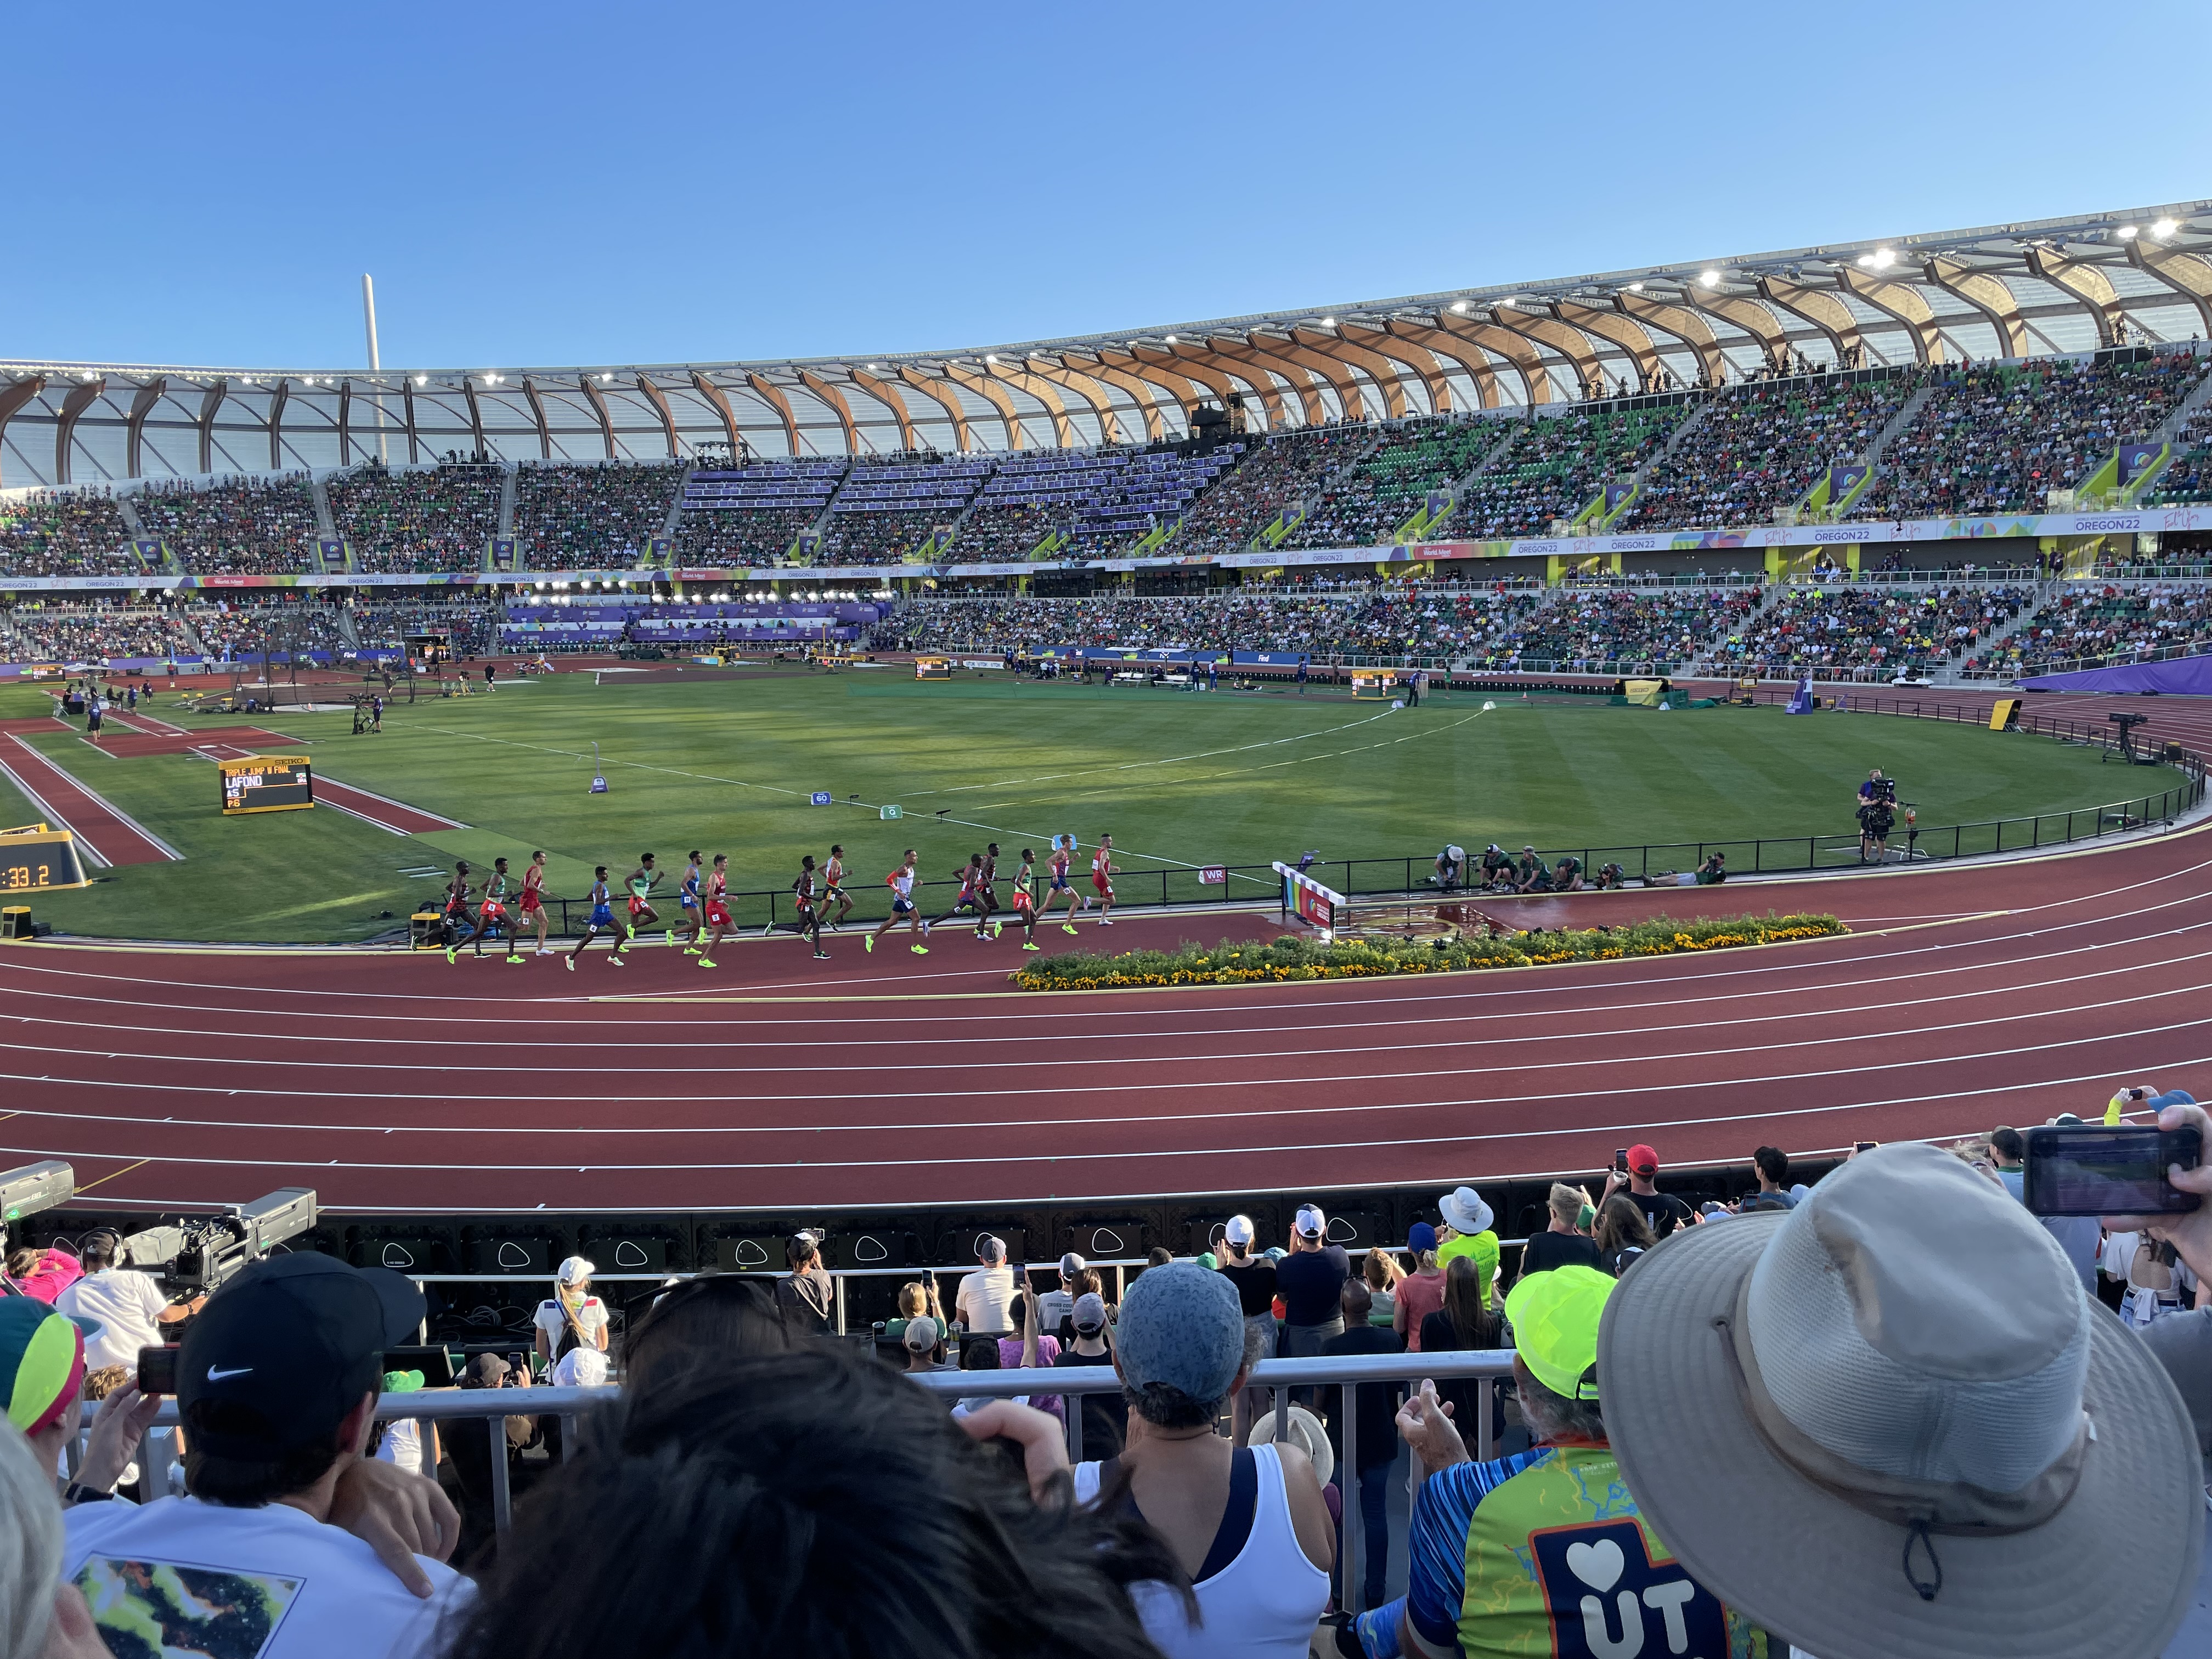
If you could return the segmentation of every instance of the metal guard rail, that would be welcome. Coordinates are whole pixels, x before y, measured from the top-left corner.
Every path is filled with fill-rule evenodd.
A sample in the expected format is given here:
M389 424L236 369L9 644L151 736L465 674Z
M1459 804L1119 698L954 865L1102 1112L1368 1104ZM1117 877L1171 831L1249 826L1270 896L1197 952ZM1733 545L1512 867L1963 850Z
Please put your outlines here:
M1353 1495L1358 1466L1358 1425L1354 1389L1361 1383L1502 1378L1512 1373L1512 1350L1263 1360L1253 1369L1247 1385L1272 1393L1276 1441L1289 1438L1289 1395L1293 1389L1339 1388L1340 1468L1347 1474L1340 1572L1346 1597L1360 1595L1364 1540ZM379 1421L483 1421L489 1441L495 1528L501 1537L512 1528L512 1503L506 1450L505 1419L513 1416L554 1416L562 1419L562 1457L574 1455L577 1416L619 1397L619 1384L596 1387L417 1391L380 1397ZM949 1400L1056 1395L1066 1398L1118 1391L1121 1382L1110 1364L1098 1366L909 1373L912 1382ZM165 1398L139 1459L152 1495L166 1495L171 1453L165 1433L177 1425L176 1401ZM1490 1412L1480 1413L1468 1450L1479 1462L1495 1456ZM1083 1462L1081 1411L1066 1413L1069 1461ZM77 1466L79 1445L72 1443L67 1455L72 1473ZM86 1426L97 1417L97 1405L87 1402Z

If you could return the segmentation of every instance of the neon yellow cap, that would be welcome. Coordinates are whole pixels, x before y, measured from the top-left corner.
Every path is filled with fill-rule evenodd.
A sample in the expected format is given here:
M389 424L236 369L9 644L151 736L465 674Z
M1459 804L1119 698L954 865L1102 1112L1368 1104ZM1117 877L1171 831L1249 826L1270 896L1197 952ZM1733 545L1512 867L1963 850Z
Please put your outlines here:
M1593 1400L1599 1398L1595 1368L1600 1324L1607 1302L1618 1281L1596 1269L1572 1264L1523 1276L1506 1297L1504 1312L1512 1327L1516 1352L1529 1370L1545 1387L1568 1399Z

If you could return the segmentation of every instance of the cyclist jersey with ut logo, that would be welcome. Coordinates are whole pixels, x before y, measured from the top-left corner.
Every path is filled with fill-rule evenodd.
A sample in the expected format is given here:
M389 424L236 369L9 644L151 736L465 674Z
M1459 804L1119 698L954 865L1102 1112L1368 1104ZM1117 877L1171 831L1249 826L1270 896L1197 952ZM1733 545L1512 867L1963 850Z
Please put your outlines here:
M1412 1529L1407 1619L1424 1649L1477 1659L1508 1655L1561 1659L1768 1659L1768 1637L1692 1581L1643 1523L1610 1449L1600 1444L1546 1446L1498 1462L1457 1465L1429 1478L1420 1492Z

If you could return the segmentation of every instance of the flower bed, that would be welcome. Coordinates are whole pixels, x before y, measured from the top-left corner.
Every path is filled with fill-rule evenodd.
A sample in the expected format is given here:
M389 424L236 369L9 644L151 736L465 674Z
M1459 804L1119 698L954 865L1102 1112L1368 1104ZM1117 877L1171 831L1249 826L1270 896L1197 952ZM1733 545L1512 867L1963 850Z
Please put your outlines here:
M1188 941L1175 951L1135 951L1109 955L1081 951L1044 957L1012 975L1016 986L1032 990L1079 990L1264 981L1283 982L1602 961L1726 949L1841 935L1850 931L1836 916L1821 914L1771 915L1683 921L1662 916L1617 928L1527 932L1493 939L1465 935L1443 939L1321 942L1303 935L1287 935L1268 943L1224 941L1210 950Z

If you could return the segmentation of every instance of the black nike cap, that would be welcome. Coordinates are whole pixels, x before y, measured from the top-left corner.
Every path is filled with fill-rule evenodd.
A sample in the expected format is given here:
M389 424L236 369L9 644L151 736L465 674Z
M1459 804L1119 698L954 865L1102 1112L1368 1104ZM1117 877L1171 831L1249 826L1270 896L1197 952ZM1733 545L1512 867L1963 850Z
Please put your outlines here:
M328 1440L364 1394L379 1390L386 1349L409 1342L427 1313L424 1295L410 1279L386 1268L356 1268L331 1256L302 1251L252 1263L210 1298L185 1335L178 1365L179 1413L196 1447L210 1456L265 1462Z

